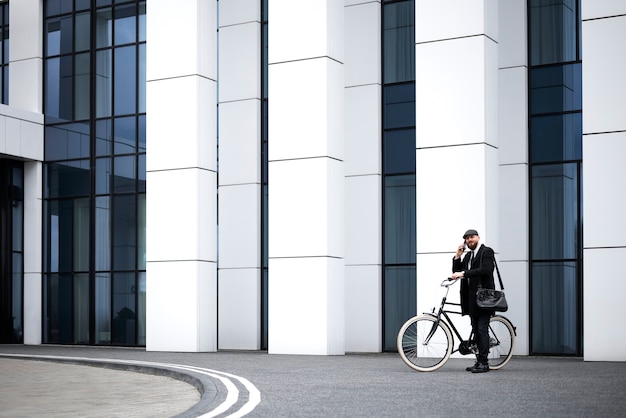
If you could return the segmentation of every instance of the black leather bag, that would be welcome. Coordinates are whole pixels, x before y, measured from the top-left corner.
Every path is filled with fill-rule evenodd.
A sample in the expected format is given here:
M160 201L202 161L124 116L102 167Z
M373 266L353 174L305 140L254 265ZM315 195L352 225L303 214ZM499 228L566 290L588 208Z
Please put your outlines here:
M508 304L505 297L504 288L500 273L494 256L494 262L498 277L501 289L500 291L494 289L490 289L479 287L477 291L476 300L479 307L483 309L487 309L500 312L504 312L508 310Z

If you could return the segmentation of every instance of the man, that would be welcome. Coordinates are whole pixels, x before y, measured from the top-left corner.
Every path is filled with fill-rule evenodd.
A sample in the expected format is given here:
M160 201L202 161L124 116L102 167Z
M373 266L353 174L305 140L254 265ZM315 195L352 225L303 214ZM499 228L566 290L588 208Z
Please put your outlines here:
M488 327L493 311L480 308L476 302L476 293L479 286L491 289L495 289L493 276L494 264L494 253L493 249L482 244L479 245L480 238L476 230L470 229L463 236L464 242L459 246L453 259L452 274L451 279L464 279L461 283L461 310L463 315L469 314L476 344L478 349L477 360L474 366L465 368L473 373L483 373L489 371L488 359L489 347L489 334ZM465 250L465 245L470 251L461 259Z

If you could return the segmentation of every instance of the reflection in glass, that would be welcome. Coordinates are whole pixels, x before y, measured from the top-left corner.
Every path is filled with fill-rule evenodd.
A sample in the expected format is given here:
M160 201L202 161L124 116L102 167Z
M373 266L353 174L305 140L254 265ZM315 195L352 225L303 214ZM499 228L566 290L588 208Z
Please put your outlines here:
M392 351L396 350L396 337L403 323L416 314L416 270L415 266L399 266L397 267L385 267L385 273L384 296L384 334L385 334L383 351Z
M89 344L89 274L76 274L74 278L74 296L73 300L74 312L74 343L81 344Z
M532 206L531 210L532 222L532 260L561 259L573 259L577 257L578 239L578 207L577 203L578 181L578 175L576 163L563 164L538 165L531 168L532 178Z
M72 334L72 279L71 275L60 275L54 274L44 276L44 285L43 289L44 293L43 310L44 321L43 322L43 337L44 343L71 343L73 339Z
M114 273L113 288L113 311L114 315L113 322L113 344L134 345L135 341L136 312L135 303L136 284L135 283L135 273Z
M385 174L405 173L414 173L416 168L415 128L389 131L384 132L384 170Z
M73 230L74 266L74 271L89 271L89 258L90 236L89 232L90 218L90 207L88 198L82 198L80 199L74 199L74 219Z
M96 273L95 278L95 340L96 344L111 344L111 282L109 273Z
M531 161L535 163L574 160L582 160L582 113L569 113L567 114L561 114L545 116L535 116L531 118Z
M111 163L111 158L96 158L95 189L95 194L108 194L110 191L111 180L112 176Z
M533 68L530 72L530 86L531 114L536 115L538 114L577 111L582 110L582 64L577 63L566 65L554 65L545 67Z
M136 207L134 195L115 195L113 201L113 216L112 220L113 226L113 254L114 270L134 270L136 267Z
M115 49L114 87L114 115L132 114L136 112L136 59L135 55L136 51L136 46L130 46Z
M96 73L95 77L96 93L96 117L111 117L112 91L112 53L110 49L96 52Z
M95 267L97 271L110 270L111 248L110 227L111 221L110 198L109 196L95 197L95 237L94 241L95 249Z
M136 8L135 4L130 4L132 5L119 6L115 8L114 37L114 43L117 45L129 43L134 43L136 39Z
M573 0L563 0L559 1L549 0L531 0L529 4L530 36L530 52L531 65L538 65L572 61L577 60L576 36L577 32L577 2Z
M138 284L137 307L137 345L146 345L146 272L138 272Z
M96 48L108 47L112 46L112 12L110 8L104 9L98 9L96 13Z
M127 154L136 152L136 144L135 137L136 133L135 118L133 115L132 117L116 118L114 121L114 154Z
M77 54L75 57L75 69L74 78L75 82L74 89L74 96L75 116L73 119L77 120L89 118L90 103L90 72L89 53Z
M113 189L114 193L134 192L136 184L135 175L135 155L119 157L114 158L114 166Z
M384 211L385 215L384 224L384 242L385 264L400 264L415 263L416 247L415 235L416 227L415 212L416 214L415 173L397 176L385 176L385 196Z
M547 354L577 354L577 329L578 295L575 262L567 262L561 263L551 262L549 263L533 263L532 268L532 334L532 352Z
M90 47L90 15L89 11L84 13L77 13L75 16L75 51L88 51Z
M384 42L383 48L384 72L384 83L393 83L397 82L410 81L415 79L415 54L414 1L405 1L396 3L386 4L384 7L384 32L383 36Z

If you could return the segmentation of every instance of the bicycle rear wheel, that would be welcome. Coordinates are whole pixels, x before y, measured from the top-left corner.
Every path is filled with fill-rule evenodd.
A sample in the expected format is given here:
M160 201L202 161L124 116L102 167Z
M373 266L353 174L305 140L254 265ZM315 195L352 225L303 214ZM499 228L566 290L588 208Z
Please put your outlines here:
M398 351L403 361L410 367L415 370L422 371L433 371L439 368L447 361L451 354L453 347L453 337L447 324L430 315L420 315L410 319L403 325L398 334L397 341Z
M490 352L488 357L490 369L495 370L499 369L505 366L512 357L515 337L515 331L513 326L509 320L502 316L494 316L490 318L489 329L489 348Z

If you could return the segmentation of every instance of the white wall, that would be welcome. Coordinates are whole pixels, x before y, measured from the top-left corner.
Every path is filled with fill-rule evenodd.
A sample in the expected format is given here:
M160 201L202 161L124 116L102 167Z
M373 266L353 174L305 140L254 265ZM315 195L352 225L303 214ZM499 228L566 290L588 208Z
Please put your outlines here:
M216 41L217 2L202 0L186 0L175 2L158 2L150 5L147 24L147 135L149 139L149 149L147 155L146 227L147 249L147 351L215 351L217 347L217 291L216 220L217 216L216 117L217 90Z
M626 37L626 3L618 0L582 1L583 129L583 157L584 265L583 292L584 298L584 358L591 361L600 360L626 361L626 339L623 332L624 326L622 310L623 296L626 292L626 282L620 278L622 261L626 255L626 194L626 175L621 168L626 149L626 80L623 75L626 68L626 50L615 46Z

